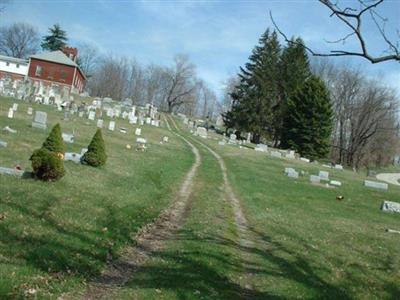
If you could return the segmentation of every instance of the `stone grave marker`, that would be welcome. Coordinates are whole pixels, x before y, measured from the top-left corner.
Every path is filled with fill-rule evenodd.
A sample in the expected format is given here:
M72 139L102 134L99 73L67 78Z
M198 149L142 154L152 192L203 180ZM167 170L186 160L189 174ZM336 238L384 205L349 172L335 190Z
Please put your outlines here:
M325 171L319 171L319 176L321 180L324 180L329 181L329 172Z
M136 136L140 136L141 134L141 128L136 128L135 133Z
M340 187L342 184L340 181L332 180L329 182L330 185Z
M168 136L164 136L162 140L163 143L168 143L169 141L169 137Z
M320 177L315 175L310 175L310 182L313 183L320 183Z
M230 134L229 139L229 143L232 144L236 144L237 138L236 134Z
M338 170L343 170L343 166L339 164L335 164L334 168Z
M295 151L291 150L289 150L288 153L286 153L285 157L289 159L295 159Z
M123 127L120 127L120 133L122 133L126 134L127 133L127 129Z
M197 127L196 131L196 135L197 135L203 138L207 138L207 132L206 128L202 127Z
M299 173L293 169L291 171L290 169L288 173L287 171L287 176L293 178L297 178L299 177Z
M110 121L109 124L108 128L110 131L114 131L115 129L115 121Z
M272 157L281 158L282 156L281 152L277 151L271 151L271 155Z
M263 152L267 152L268 150L268 146L264 144L257 144L255 148L253 149L256 151Z
M33 108L32 107L28 107L27 113L28 115L32 115L33 113Z
M42 111L36 111L35 114L34 121L33 119L32 126L33 128L46 129L47 127L47 113Z
M84 115L84 112L83 111L79 111L78 115L81 119Z
M8 112L8 118L12 119L14 116L14 111L11 107Z
M76 163L80 163L80 162L82 155L78 153L66 152L65 151L64 160L65 161L72 161Z
M74 143L74 135L72 134L62 133L62 138L64 142L69 143Z
M89 111L88 118L90 120L94 121L95 119L95 111Z
M379 182L375 181L365 180L364 182L364 186L367 187L373 188L377 189L388 190L388 184L386 183Z
M393 212L400 213L400 203L389 201L384 201L381 206L381 210L387 212Z
M103 122L105 122L101 119L98 119L97 122L97 126L96 124L97 128L102 128L103 126Z
M0 147L2 147L6 148L8 144L6 144L8 143L2 140L0 140Z
M300 157L300 160L304 162L310 163L310 159L302 157Z
M146 119L146 124L149 125L151 124L151 119L152 118L148 117Z
M15 113L18 109L18 104L17 103L13 103L13 107L12 108Z

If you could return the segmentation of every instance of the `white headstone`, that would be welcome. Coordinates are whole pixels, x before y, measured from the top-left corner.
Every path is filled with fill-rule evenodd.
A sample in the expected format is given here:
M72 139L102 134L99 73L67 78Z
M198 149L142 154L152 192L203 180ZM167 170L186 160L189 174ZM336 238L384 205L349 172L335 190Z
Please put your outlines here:
M329 172L325 171L319 171L319 176L321 180L324 180L329 181Z
M141 128L136 128L135 133L136 136L140 136L141 134Z
M292 169L292 171L291 169L288 173L287 171L287 176L293 178L297 178L299 177L299 173Z
M94 111L90 111L88 117L89 120L95 120L95 112Z
M14 110L11 108L9 108L8 114L8 118L13 118L14 114Z
M83 111L80 111L78 114L79 117L83 117L84 113Z
M330 185L335 186L340 186L343 184L339 181L331 180L329 183Z
M80 163L80 162L82 155L78 153L66 152L65 151L64 160L65 161L72 161L76 163Z
M62 133L62 138L64 142L69 143L73 143L74 141L74 135L72 134Z
M28 107L27 113L28 115L32 115L33 113L33 108L32 107Z
M400 213L400 203L389 201L384 201L382 204L381 209L382 211L389 212L393 212Z
M253 149L256 151L263 152L267 152L268 150L268 146L264 144L257 144L255 148Z
M388 184L386 183L379 182L367 180L364 181L364 186L367 187L378 189L388 190Z
M13 103L13 107L12 108L14 112L15 110L15 113L18 109L18 104L17 103Z
M115 121L110 121L109 124L108 128L110 131L114 131L115 129Z
M203 127L197 127L196 134L197 135L203 138L207 138L207 129Z
M334 168L338 170L343 170L343 166L339 164L335 164Z
M47 112L37 111L36 110L34 119L32 123L32 127L36 128L45 129L47 128Z
M281 158L282 156L281 152L277 151L271 151L271 155L272 157Z
M310 182L313 183L320 183L320 177L315 175L310 175Z
M169 142L169 140L168 136L164 136L162 142L167 143Z
M300 160L304 162L310 163L310 159L302 157L300 157Z
M148 117L146 119L146 124L150 125L151 123L151 119L152 118Z
M102 128L103 126L103 120L102 119L98 119L97 121L97 125L95 125L99 128Z

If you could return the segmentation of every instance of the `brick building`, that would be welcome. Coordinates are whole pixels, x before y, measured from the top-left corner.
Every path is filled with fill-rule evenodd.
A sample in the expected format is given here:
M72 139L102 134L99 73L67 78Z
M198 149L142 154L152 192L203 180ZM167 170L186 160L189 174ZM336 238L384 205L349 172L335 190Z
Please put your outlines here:
M29 60L29 64L28 77L33 81L42 81L44 85L60 84L62 86L66 86L70 88L71 92L76 93L82 92L87 78L85 76L75 61L77 56L77 52L76 48L67 48L65 49L66 54L59 50L56 51L43 53L31 56Z

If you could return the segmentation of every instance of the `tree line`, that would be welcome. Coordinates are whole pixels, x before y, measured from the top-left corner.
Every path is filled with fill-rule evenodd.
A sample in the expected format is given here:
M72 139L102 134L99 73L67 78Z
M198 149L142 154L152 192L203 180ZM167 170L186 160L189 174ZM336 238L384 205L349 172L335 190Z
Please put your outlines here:
M273 146L285 149L290 148L311 159L329 158L334 163L340 163L357 169L364 166L389 164L398 150L398 100L394 91L378 81L366 77L357 69L347 65L335 65L328 59L313 59L310 64L304 43L300 38L293 38L286 45L282 46L275 31L267 30L261 37L244 67L240 68L238 75L228 80L222 104L225 111L223 115L227 128L233 129L239 137L243 132L251 133L253 143L270 142Z

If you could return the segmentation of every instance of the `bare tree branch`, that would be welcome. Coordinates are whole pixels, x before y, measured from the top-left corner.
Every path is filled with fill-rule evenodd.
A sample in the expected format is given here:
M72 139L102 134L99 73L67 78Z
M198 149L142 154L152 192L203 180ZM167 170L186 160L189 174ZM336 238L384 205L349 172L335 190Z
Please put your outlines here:
M376 0L371 4L367 5L364 0L358 0L361 6L360 10L349 7L343 9L339 8L338 4L334 3L330 0L317 0L322 4L328 8L331 12L330 17L335 16L352 31L344 37L328 43L338 43L342 42L344 44L347 39L354 36L358 42L362 51L332 50L328 53L322 53L314 51L308 47L304 48L312 54L312 55L325 57L330 56L355 56L362 57L368 60L372 63L380 63L386 61L400 61L400 51L398 43L392 42L387 36L385 30L386 19L379 15L374 9L381 4L384 0ZM369 13L383 39L388 46L390 51L388 55L375 56L370 54L362 30L362 21L363 15L368 12ZM289 39L277 25L270 10L270 17L273 24L276 29L284 38L286 42L296 44L297 42ZM379 17L383 23L383 25L379 24L376 18Z

